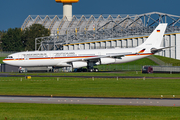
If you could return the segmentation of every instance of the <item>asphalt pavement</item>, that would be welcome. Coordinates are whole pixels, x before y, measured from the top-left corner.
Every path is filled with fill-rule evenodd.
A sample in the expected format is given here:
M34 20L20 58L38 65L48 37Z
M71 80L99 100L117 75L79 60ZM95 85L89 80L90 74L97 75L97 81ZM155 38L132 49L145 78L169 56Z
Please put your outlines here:
M125 105L144 106L180 106L180 99L147 99L123 98L83 98L59 97L30 97L6 96L0 96L0 103L35 103L52 104L84 104L101 105Z

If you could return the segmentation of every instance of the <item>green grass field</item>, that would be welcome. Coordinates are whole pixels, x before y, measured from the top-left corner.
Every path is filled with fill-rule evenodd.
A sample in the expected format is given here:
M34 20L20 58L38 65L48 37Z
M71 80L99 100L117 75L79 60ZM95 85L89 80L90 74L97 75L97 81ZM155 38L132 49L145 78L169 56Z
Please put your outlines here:
M166 98L172 98L174 94L176 98L180 98L180 88L179 90L180 83L180 79L144 79L121 79L113 78L109 79L87 78L72 78L50 77L32 77L32 79L28 80L23 77L0 77L0 95L20 95L27 96L25 95L42 96L64 96L87 97L122 97L145 98L160 98L162 94ZM168 120L180 119L180 107L166 107L144 106L126 106L104 105L81 105L59 104L38 104L0 103L0 119L5 120L82 120L116 120L120 119L131 120L155 120L159 119ZM180 74L143 74L139 71L130 71L126 72L111 72L85 73L22 73L24 74L13 73L11 74L22 75L27 75L62 76L130 76L153 77L180 77ZM116 69L121 70L140 70L142 65L157 65L146 58L140 60L118 65L108 65L100 66L99 70L100 69L106 69L107 71ZM109 67L105 68L102 67Z
M180 80L178 79L121 79L113 78L109 79L87 78L75 78L41 77L33 77L29 80L22 77L0 77L0 95L32 95L39 96L37 95L46 96L64 96L99 97L115 97L154 98L160 98L162 94L166 98L172 98L174 94L176 98L180 98ZM128 106L106 105L82 105L60 104L39 104L17 103L0 103L0 119L5 120L102 120L100 119L107 120L155 120L159 119L168 120L180 119L180 107L167 107L145 106ZM179 76L179 74L143 74L139 73L137 74L134 70L133 72L111 73L107 73L110 75L117 75L119 74L132 76L132 75L146 75L170 77L175 76ZM95 73L48 73L48 75L64 75L87 74L92 76ZM104 73L96 73L96 75L104 75ZM40 73L34 73L32 74L40 75Z
M171 58L163 57L164 56L153 55L156 57L166 63L171 64L174 66L180 66L180 60L175 59Z
M6 57L0 57L0 64L4 63L3 62L3 59Z
M165 98L172 98L175 94L176 98L180 98L180 91L179 87L180 85L180 80L178 79L144 79L146 80L140 79L122 79L112 78L110 79L94 78L94 80L91 78L69 78L37 77L33 77L30 81L24 78L16 77L18 78L3 77L5 78L0 78L0 95L25 95L46 96L66 96L87 97L124 97L145 98L160 98L162 94Z
M78 105L58 104L24 104L4 103L0 103L0 119L3 120L176 120L180 119L180 107L160 107L140 106L124 106L104 105Z

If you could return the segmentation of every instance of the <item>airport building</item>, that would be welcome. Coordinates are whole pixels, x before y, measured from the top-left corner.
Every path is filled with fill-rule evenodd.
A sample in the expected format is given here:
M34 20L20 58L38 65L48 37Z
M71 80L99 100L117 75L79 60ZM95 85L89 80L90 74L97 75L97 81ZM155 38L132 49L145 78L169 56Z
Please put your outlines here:
M163 13L157 12L150 12L152 13L147 13L136 15L94 15L75 15L70 18L65 16L55 15L56 16L48 15L29 15L24 22L21 28L24 29L29 26L33 24L41 24L47 28L51 31L51 36L36 38L35 41L35 50L65 50L98 49L103 49L119 47L124 48L130 48L135 47L143 43L159 23L169 23L165 33L163 41L161 45L163 47L168 47L173 46L172 48L163 50L162 52L158 53L158 55L178 59L180 59L180 46L180 30L180 16Z

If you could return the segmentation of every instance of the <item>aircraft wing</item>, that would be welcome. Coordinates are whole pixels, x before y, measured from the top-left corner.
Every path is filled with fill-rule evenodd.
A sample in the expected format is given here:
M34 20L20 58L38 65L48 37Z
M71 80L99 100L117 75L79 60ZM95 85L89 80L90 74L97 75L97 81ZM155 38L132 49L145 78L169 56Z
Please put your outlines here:
M87 56L77 56L76 59L74 59L66 61L66 62L70 62L83 61L90 61L88 60L93 61L99 61L100 58L109 58L107 57L112 58L122 59L120 58L126 56L124 55L133 54L131 53L109 53L106 55L101 55Z
M106 57L115 58L120 58L125 56L126 55L132 54L132 52L128 52L130 53L107 53Z

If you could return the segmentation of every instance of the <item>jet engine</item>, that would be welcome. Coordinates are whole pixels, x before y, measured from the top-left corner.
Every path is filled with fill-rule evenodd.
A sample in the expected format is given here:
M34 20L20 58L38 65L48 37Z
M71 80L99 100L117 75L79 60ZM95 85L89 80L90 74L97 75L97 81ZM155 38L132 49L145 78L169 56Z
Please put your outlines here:
M101 59L101 64L112 64L116 62L117 61L113 58L101 58L100 61Z
M87 62L72 62L72 64L73 68L77 68L86 67L87 66Z

